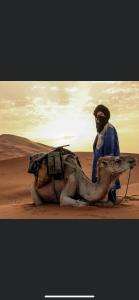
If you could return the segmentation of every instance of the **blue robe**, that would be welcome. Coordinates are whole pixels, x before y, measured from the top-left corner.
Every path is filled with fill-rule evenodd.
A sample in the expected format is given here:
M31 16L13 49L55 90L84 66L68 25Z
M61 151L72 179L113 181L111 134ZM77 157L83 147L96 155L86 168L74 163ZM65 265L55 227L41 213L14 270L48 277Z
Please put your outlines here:
M97 176L96 178L97 172L97 162L100 157L109 156L107 155L114 156L120 156L120 151L118 137L116 129L109 123L104 127L104 128L102 132L99 134L97 136L94 143L94 155L92 173L92 182L96 182L97 180ZM114 184L113 189L120 189L121 187L119 179L117 179Z

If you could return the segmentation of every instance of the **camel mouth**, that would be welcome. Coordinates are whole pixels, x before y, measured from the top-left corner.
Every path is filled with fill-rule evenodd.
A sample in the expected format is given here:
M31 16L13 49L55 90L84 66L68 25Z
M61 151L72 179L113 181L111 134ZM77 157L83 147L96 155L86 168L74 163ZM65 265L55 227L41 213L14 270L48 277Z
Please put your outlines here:
M134 163L131 164L130 167L132 170L136 165L135 161Z
M133 158L129 160L130 167L131 169L135 167L137 164L137 159Z

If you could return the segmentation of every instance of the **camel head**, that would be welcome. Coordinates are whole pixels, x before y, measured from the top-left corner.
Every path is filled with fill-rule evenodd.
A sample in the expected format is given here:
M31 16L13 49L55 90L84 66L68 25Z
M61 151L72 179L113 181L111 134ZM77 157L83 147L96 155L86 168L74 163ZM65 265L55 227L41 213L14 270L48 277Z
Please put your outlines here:
M135 168L137 161L133 156L125 155L124 155L119 157L110 156L106 156L99 159L98 162L97 168L98 170L98 178L99 180L101 176L105 176L110 175L111 179L111 180L115 180L117 178L124 172L129 169Z

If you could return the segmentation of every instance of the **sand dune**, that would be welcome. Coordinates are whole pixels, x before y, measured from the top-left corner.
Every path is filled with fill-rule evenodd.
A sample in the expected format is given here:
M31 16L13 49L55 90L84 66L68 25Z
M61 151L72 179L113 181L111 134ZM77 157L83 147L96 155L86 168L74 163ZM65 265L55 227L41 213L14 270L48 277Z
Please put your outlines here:
M45 152L49 151L50 147L32 142L24 138L8 135L2 135L0 138L0 206L0 218L17 219L23 218L38 219L42 218L47 219L54 218L63 219L67 218L74 219L101 219L99 218L108 219L114 218L117 219L139 219L139 164L132 172L128 194L129 198L128 202L125 202L120 206L112 208L99 208L95 207L75 208L70 207L66 208L60 208L56 205L49 205L38 208L30 208L27 203L31 203L30 190L31 185L34 179L33 176L27 173L28 165L28 159L30 154L38 152ZM82 164L84 170L87 175L91 176L92 153L77 153ZM122 189L119 191L119 195L123 196L125 192L128 176L128 172L127 172L121 176ZM139 154L133 154L138 159L139 161Z
M51 147L37 143L31 141L25 138L13 135L5 134L1 135L0 136L0 160L11 159L9 158L21 157L29 155L33 153L42 152L46 152L50 150L51 148Z

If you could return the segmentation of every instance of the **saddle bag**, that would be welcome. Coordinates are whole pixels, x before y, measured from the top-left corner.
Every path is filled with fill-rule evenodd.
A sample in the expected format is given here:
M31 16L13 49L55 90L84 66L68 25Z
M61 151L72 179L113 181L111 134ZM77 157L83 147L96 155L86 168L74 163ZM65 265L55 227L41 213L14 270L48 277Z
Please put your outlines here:
M48 154L48 159L47 163L48 173L49 176L54 176L55 179L63 179L64 177L64 169L62 161L62 156L60 152L58 151L53 151Z

